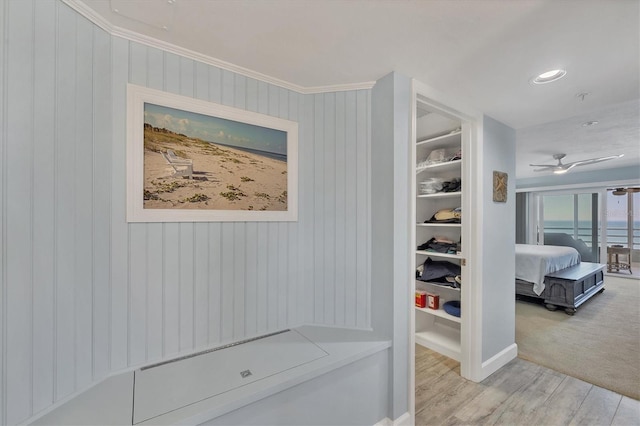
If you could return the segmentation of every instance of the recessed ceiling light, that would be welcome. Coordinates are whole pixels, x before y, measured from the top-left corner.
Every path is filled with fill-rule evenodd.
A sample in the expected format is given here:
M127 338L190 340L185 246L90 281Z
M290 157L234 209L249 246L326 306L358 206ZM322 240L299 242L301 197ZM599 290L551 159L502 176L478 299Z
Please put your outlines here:
M560 69L554 69L540 74L532 79L533 84L543 84L555 81L565 76L567 71Z

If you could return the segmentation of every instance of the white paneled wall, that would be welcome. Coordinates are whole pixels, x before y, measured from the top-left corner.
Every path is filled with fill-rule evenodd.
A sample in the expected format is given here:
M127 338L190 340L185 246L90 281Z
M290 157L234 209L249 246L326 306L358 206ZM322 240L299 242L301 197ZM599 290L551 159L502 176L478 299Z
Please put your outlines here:
M304 95L108 34L57 0L6 0L1 3L0 81L1 85L0 125L2 241L1 306L2 367L0 419L3 425L19 422L116 371L228 341L306 323L365 328L370 327L370 90ZM127 82L284 118L299 122L299 221L294 223L125 223L125 135Z

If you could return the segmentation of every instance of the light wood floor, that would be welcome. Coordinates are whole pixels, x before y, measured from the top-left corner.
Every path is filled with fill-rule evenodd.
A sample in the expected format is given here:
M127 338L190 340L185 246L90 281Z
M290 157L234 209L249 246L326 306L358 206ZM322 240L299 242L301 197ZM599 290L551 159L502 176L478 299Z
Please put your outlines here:
M416 416L415 425L545 425L624 425L635 426L640 425L640 402L518 358L478 384L460 377L460 363L416 344Z

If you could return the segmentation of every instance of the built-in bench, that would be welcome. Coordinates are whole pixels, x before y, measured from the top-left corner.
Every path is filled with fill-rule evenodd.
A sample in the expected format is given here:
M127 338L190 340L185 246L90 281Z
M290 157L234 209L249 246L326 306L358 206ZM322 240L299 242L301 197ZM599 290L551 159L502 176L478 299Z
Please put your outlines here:
M294 387L330 374L337 369L386 351L391 342L375 338L371 332L311 326L304 326L210 349L176 359L162 362L110 377L35 420L32 424L155 424L198 424L212 420ZM363 371L361 380L377 380L377 386L363 386L362 397L386 400L388 373L385 362L373 362L375 374ZM371 425L381 418L379 413L369 413ZM345 382L347 387L354 385L352 378ZM233 417L225 417L223 423L229 423ZM336 389L336 398L344 398ZM330 381L340 381L339 376Z

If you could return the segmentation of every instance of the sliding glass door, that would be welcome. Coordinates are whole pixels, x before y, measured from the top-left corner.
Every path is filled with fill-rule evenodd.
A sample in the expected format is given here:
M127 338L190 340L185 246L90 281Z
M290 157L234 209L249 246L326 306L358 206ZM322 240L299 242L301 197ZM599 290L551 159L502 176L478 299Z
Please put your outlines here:
M598 245L599 237L599 194L595 192L583 192L585 193L538 194L539 211L537 244L569 246L576 248L580 252L582 261L599 262L599 249Z
M628 192L621 194L614 194L618 191L607 190L606 233L606 244L610 246L615 245L630 248L633 250L640 250L640 192Z

